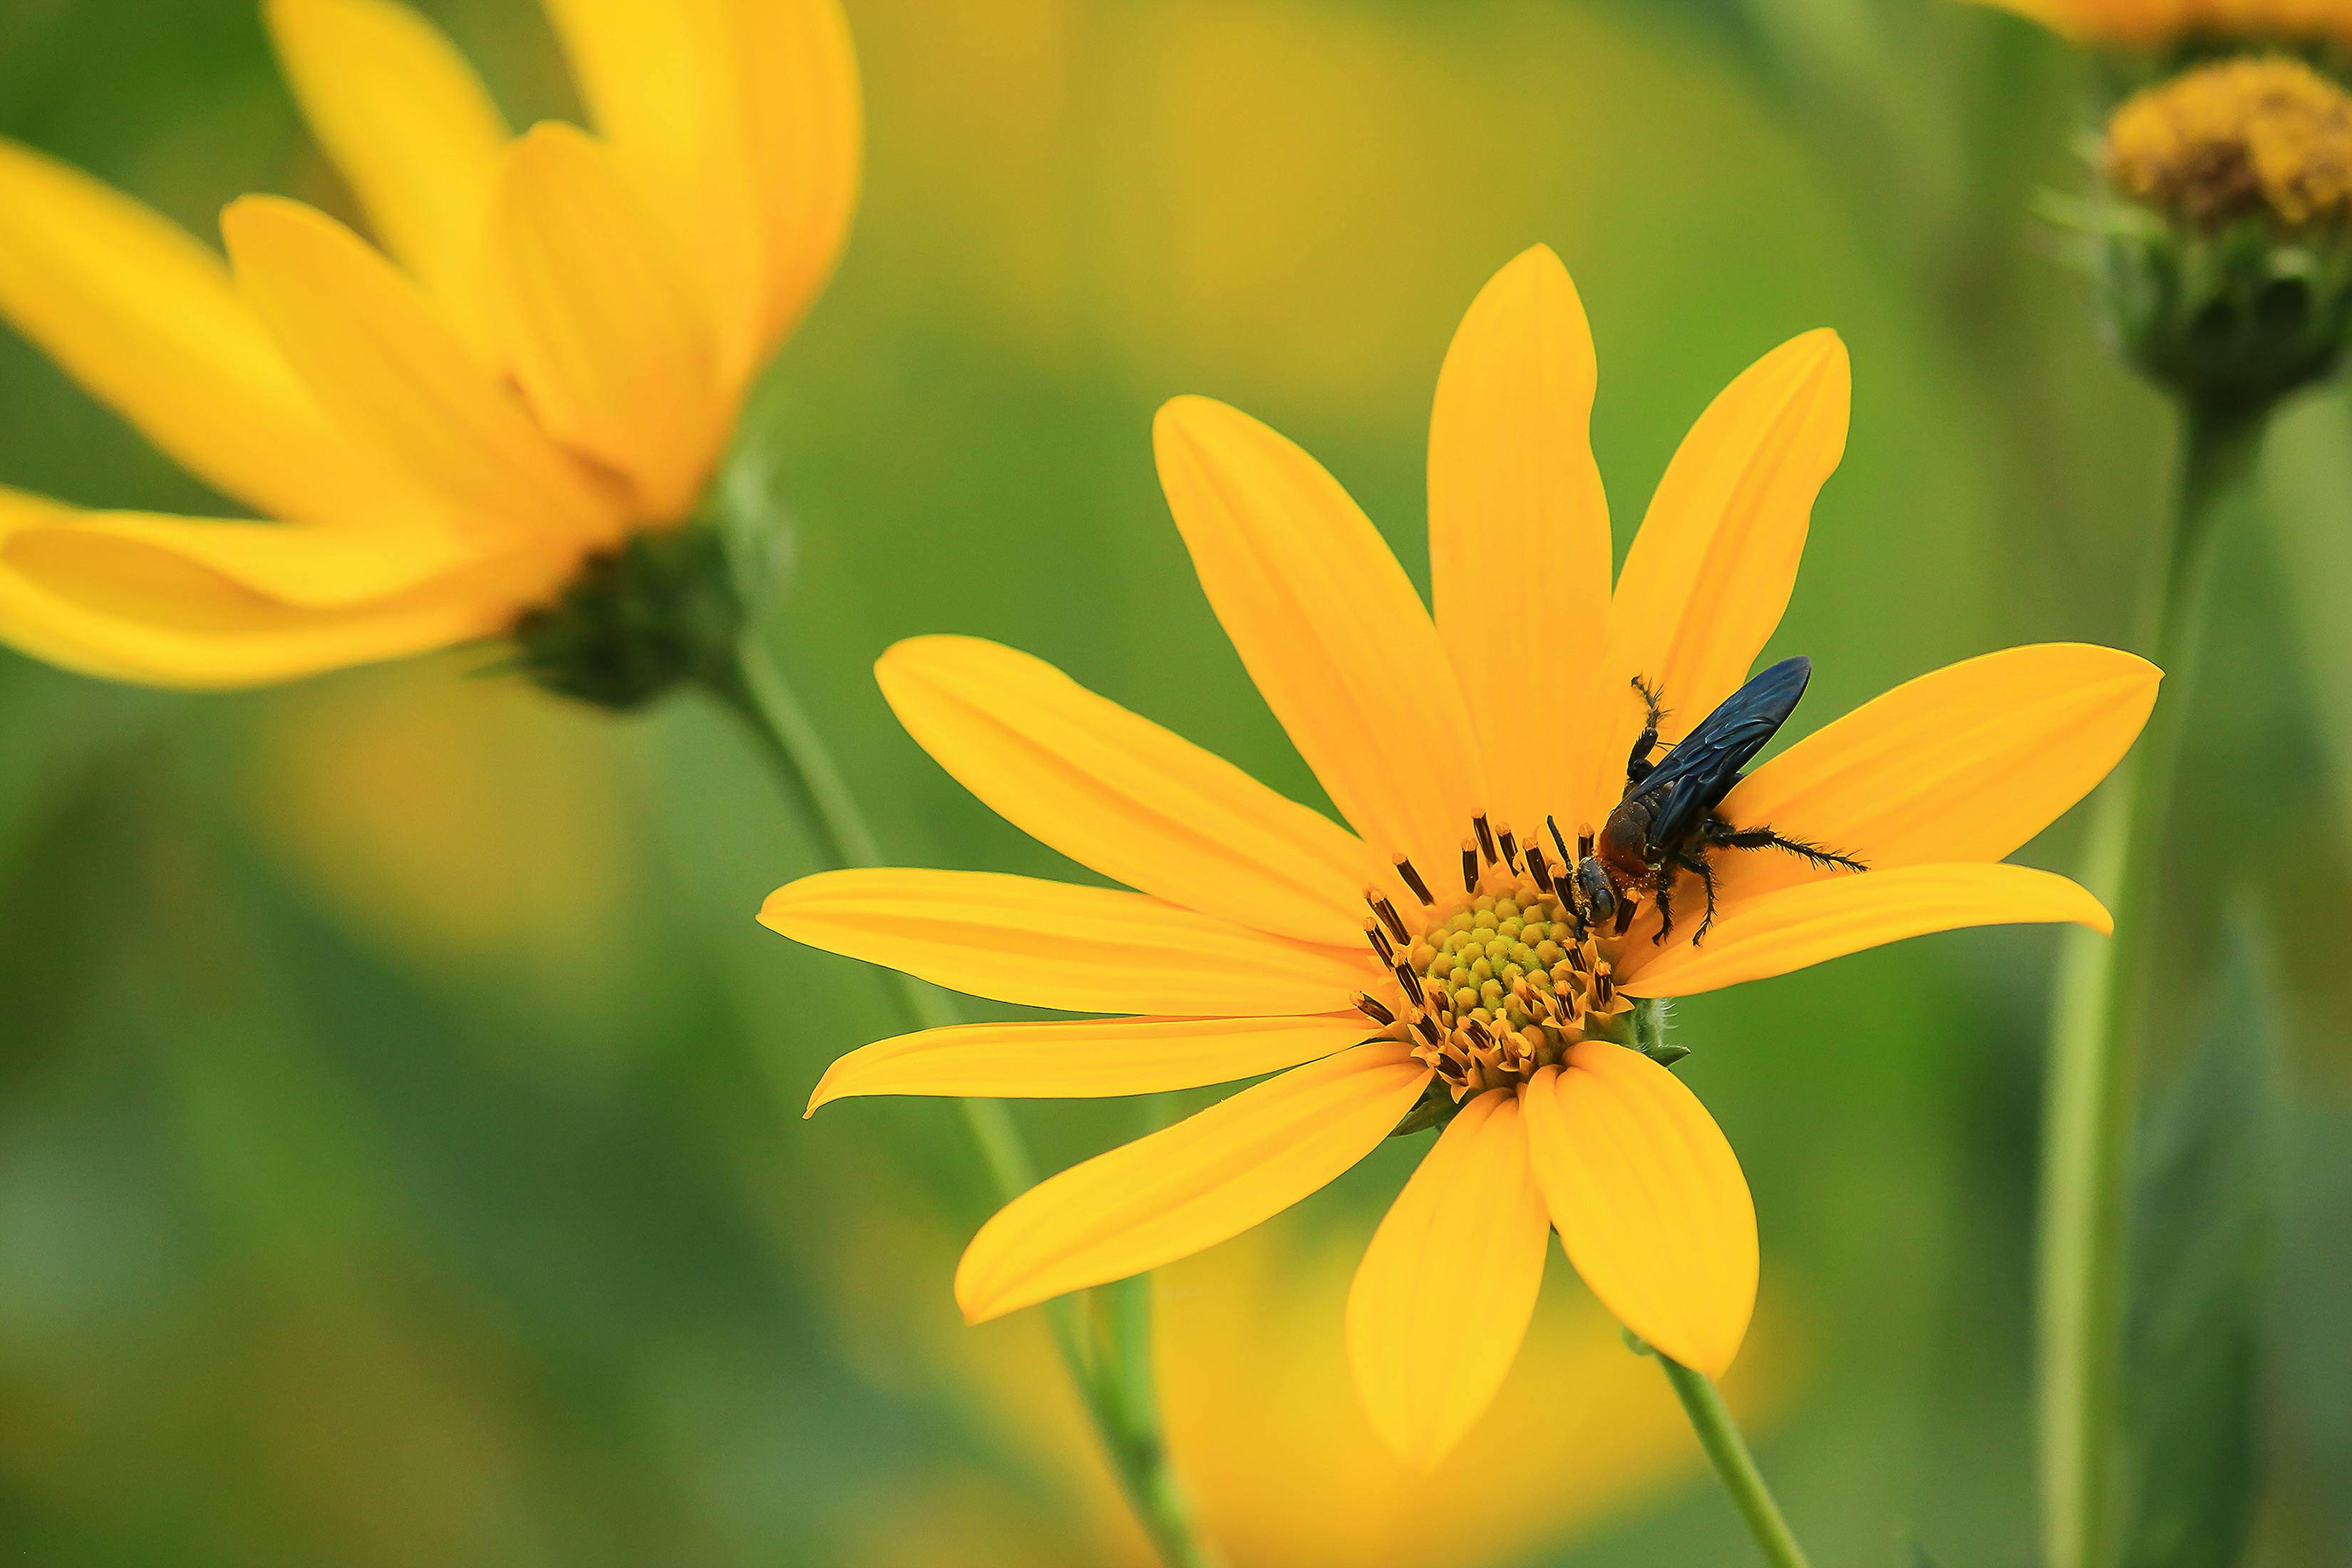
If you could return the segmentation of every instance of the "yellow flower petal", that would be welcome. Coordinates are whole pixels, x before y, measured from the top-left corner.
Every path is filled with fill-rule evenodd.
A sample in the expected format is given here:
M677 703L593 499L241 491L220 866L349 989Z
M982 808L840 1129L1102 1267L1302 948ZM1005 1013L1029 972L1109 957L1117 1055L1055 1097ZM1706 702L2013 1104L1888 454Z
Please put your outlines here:
M1451 664L1411 583L1377 531L1331 476L1298 447L1255 419L1208 399L1182 396L1163 406L1155 423L1155 446L1163 489L1207 595L1260 691L1340 811L1379 854L1410 853L1433 882L1456 859L1470 815L1486 805L1467 716Z
M574 460L551 442L516 399L494 382L422 291L348 229L303 205L274 197L246 197L224 214L223 227L244 294L316 394L359 434L482 527L517 526L551 536L584 539L617 538L623 524L619 508Z
M1375 1148L1418 1098L1430 1075L1401 1045L1379 1041L1328 1057L1242 1091L1188 1119L1061 1173L1006 1205L982 1228L965 1252L955 1279L956 1297L968 1321L979 1322L1060 1294L1151 1269L1237 1235L1321 1188Z
M766 284L765 336L770 343L792 329L828 278L845 241L859 189L862 140L861 93L850 33L837 0L732 0L748 99L751 170L762 224Z
M1780 620L1792 589L1815 496L1843 454L1850 402L1850 370L1844 346L1832 331L1818 331L1799 337L1756 363L1716 398L1685 438L1659 485L1619 579L1610 618L1611 649L1592 769L1574 800L1575 814L1597 821L1622 788L1623 758L1642 721L1642 705L1628 683L1637 675L1655 683L1672 710L1664 731L1668 742L1677 738L1738 689Z
M385 247L441 300L478 348L488 347L480 298L481 247L492 185L509 133L502 117L469 65L436 27L409 6L391 0L268 0L267 20L284 69L314 134L348 181Z
M1738 826L1767 824L1784 834L1856 856L1871 868L2002 858L2024 844L2089 792L2123 758L2152 710L2162 672L2138 656L2089 644L2050 644L2011 648L1965 661L1908 681L1798 742L1738 784L1722 805L1722 814ZM1772 889L1848 873L1818 870L1788 853L1755 852L1716 856L1720 900L1726 910Z
M760 914L761 922L797 942L897 969L971 994L1066 1011L1225 1016L1332 1013L1347 1008L1352 993L1380 980L1369 953L1310 946L1230 924L1139 894L991 873L882 868L828 872L802 879L771 894Z
M395 596L480 562L485 552L445 531L340 528L163 516L145 513L84 511L0 489L0 510L33 525L69 523L73 538L93 542L89 554L128 558L133 552L114 550L106 541L174 556L289 605L329 609Z
M1481 290L1454 339L1439 380L1431 429L1428 478L1431 567L1436 626L1454 660L1482 748L1491 811L1532 840L1583 753L1607 642L1612 552L1606 499L1588 440L1597 370L1586 316L1567 270L1549 248L1538 246L1515 259ZM1541 672L1527 669L1530 620L1544 626L1545 647L1557 655Z
M1049 664L1000 645L970 637L926 637L898 643L877 664L881 689L909 734L969 791L1031 836L1104 874L1150 894L1234 922L1312 942L1347 945L1361 939L1364 888L1388 871L1359 841L1322 816L1281 796L1231 764L1070 680Z
M424 507L414 488L400 484L329 421L243 303L220 257L144 206L44 156L0 140L0 311L93 395L111 406L162 450L208 484L271 515L305 521L353 523L404 518Z
M546 0L590 115L643 198L660 216L676 250L699 275L714 313L723 377L731 388L746 380L763 347L769 287L762 251L763 197L751 165L750 92L772 90L783 84L746 80L744 50L751 30L736 26L738 10L774 0Z
M1630 943L1616 966L1623 992L1637 996L1684 996L1782 973L1865 949L1937 931L1988 924L2074 922L2108 933L2113 922L2098 901L2076 884L2047 872L2007 864L1968 863L1917 866L1853 873L1760 894L1720 917L1700 947L1683 942L1661 950L1637 939Z
M572 127L551 123L537 126L514 146L500 180L492 219L489 258L498 334L535 410L558 437L630 478L647 518L676 521L690 511L724 442L726 419L708 291L678 259L604 146Z
M283 540L261 542L262 525L100 517L12 491L0 490L0 638L49 663L110 679L187 688L223 688L263 684L469 641L502 630L527 595L544 588L549 570L543 559L495 554L417 583L419 563L345 531L282 528ZM387 592L380 597L364 594L370 573Z
M1007 1098L1092 1098L1161 1092L1249 1079L1319 1058L1363 1042L1371 1027L1361 1014L1333 1017L1125 1018L971 1025L931 1029L876 1042L836 1059L813 1093L807 1113L837 1099L869 1095L941 1095Z
M1633 1331L1664 1354L1711 1377L1721 1377L1739 1348L1753 1310L1760 1267L1752 1199L1734 1152L1706 1108L1675 1076L1636 1051L1598 1041L1572 1046L1565 1067L1542 1068L1523 1089L1523 1105L1534 1176L1570 1258L1597 1298Z
M1532 1176L1519 1103L1511 1091L1495 1089L1463 1105L1381 1222L1355 1277L1347 1305L1347 1342L1357 1386L1374 1425L1393 1452L1409 1466L1426 1472L1445 1457L1491 1402L1517 1353L1536 1305L1547 1248L1549 1215Z

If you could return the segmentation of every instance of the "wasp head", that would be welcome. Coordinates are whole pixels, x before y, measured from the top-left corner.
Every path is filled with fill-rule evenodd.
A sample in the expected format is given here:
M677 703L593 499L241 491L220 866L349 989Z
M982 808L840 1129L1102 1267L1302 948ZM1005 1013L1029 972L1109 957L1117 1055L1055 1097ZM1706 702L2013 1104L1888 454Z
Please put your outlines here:
M1588 856L1577 864L1573 878L1577 911L1588 925L1597 929L1608 923L1616 913L1619 900L1616 889L1607 868L1597 857Z

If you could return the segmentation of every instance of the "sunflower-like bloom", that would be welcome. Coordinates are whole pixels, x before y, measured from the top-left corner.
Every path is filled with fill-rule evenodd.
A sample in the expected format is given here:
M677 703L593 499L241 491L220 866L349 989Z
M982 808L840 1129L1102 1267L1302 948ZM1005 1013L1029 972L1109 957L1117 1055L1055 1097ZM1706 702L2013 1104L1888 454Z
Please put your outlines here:
M562 592L588 561L688 516L724 447L751 379L823 284L845 235L857 182L860 111L850 40L835 0L546 0L597 134L551 122L514 137L477 76L441 34L397 0L268 0L268 22L295 94L383 248L309 205L267 195L239 199L223 216L227 259L140 205L28 149L0 142L0 314L191 473L270 521L100 512L0 489L0 638L59 665L113 679L187 687L259 684L500 634Z
M2352 43L2352 4L2345 0L1979 0L1982 3L2019 13L2074 39L2091 44L2154 48L2200 42Z
M761 919L793 939L1004 1002L1117 1017L940 1028L877 1042L835 1062L810 1103L869 1094L1076 1097L1150 1093L1276 1074L1198 1114L1048 1179L997 1213L964 1254L955 1292L972 1321L1179 1259L1255 1225L1335 1179L1415 1113L1445 1127L1371 1241L1347 1308L1347 1339L1368 1411L1402 1458L1433 1465L1490 1401L1529 1322L1551 1228L1598 1299L1651 1345L1711 1374L1730 1363L1751 1316L1759 1261L1752 1198L1727 1140L1682 1079L1627 1041L1630 999L1687 996L1936 930L2007 921L2108 922L2096 900L2063 878L2000 862L2091 788L2127 749L2153 703L2158 671L2133 655L2074 644L2016 647L1921 677L1790 747L1733 789L1722 815L1859 858L1866 872L1775 851L1718 855L1717 918L1701 945L1686 920L1663 942L1654 909L1621 937L1577 921L1543 825L1600 823L1619 797L1644 710L1635 677L1664 698L1668 743L1740 685L1790 598L1814 495L1843 453L1850 401L1845 352L1831 332L1800 336L1743 374L1704 414L1669 466L1612 594L1610 524L1586 435L1596 375L1586 317L1561 263L1539 247L1509 265L1483 290L1456 335L1438 383L1428 468L1434 619L1365 514L1306 452L1232 407L1189 396L1164 406L1154 429L1160 480L1202 586L1254 680L1353 833L1021 652L962 637L914 638L879 660L882 690L915 740L979 798L1034 837L1135 891L982 873L895 868L822 873L772 894Z

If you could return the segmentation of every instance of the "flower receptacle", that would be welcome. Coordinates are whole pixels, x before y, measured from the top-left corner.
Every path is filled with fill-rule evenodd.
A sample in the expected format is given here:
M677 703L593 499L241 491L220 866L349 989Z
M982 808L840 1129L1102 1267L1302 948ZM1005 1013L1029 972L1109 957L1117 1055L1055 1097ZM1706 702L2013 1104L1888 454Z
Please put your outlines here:
M698 521L667 532L635 534L615 550L588 559L557 602L527 614L513 629L513 668L552 693L617 711L638 710L682 684L728 679L747 616L724 532L715 526Z

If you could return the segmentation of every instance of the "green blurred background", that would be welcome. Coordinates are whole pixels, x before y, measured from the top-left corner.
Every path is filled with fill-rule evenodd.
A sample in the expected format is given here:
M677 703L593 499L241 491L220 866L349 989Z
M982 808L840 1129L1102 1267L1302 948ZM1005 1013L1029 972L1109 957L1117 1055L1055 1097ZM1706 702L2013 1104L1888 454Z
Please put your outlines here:
M951 1113L923 1101L851 1101L803 1123L798 1108L831 1056L893 1027L871 977L756 928L760 897L810 865L743 738L695 701L616 722L481 678L477 653L248 696L185 698L96 685L0 654L0 1549L42 1565L1086 1563L1137 1560L1032 1314L965 1331L948 1279L985 1199ZM1318 800L1197 594L1151 476L1150 413L1182 390L1235 401L1319 455L1423 575L1423 445L1439 356L1477 286L1526 245L1551 243L1580 282L1601 357L1594 433L1622 545L1684 426L1751 358L1805 328L1837 327L1854 360L1853 434L1774 651L1816 661L1801 730L1947 660L2037 638L2121 640L2170 456L2164 408L2106 361L2034 195L2077 183L2079 62L2012 18L1923 0L850 0L870 102L867 196L841 275L774 372L755 416L795 516L795 573L773 637L903 861L1073 875L961 794L895 729L868 669L895 637L952 629L1021 645L1303 798ZM1764 1307L1736 1389L1798 1529L1825 1564L1891 1563L1910 1534L1954 1566L2032 1560L2027 1262L2048 931L1996 929L1911 942L1683 1007L1685 1068L1739 1149L1763 1216ZM2262 1426L2270 1468L2252 1561L2288 1568L2352 1562L2352 407L2300 405L2273 446L2265 525L2230 554L2175 854L2167 1060L2207 1027L2215 949L2234 918L2260 931L2272 1001L2221 1018L2231 1062L2277 1086ZM1392 1146L1289 1217L1163 1279L1164 1354L1178 1450L1241 1563L1738 1563L1747 1551L1653 1373L1623 1353L1557 1258L1522 1376L1436 1481L1409 1485L1370 1445L1337 1354L1348 1268L1417 1150ZM0 130L128 187L204 233L229 196L270 188L347 210L241 0L7 0L0 8ZM15 338L0 332L0 481L96 505L216 506ZM430 3L520 119L572 112L543 22L523 0ZM1024 1110L1042 1157L1059 1166L1203 1097ZM2071 820L2021 857L2071 867Z

